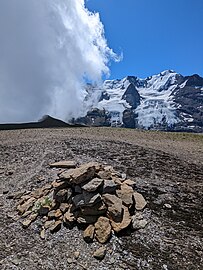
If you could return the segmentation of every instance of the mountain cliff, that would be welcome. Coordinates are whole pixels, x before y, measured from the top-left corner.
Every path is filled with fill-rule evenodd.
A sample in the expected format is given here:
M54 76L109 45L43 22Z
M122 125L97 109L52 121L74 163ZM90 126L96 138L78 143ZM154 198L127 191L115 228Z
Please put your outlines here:
M161 130L190 131L199 132L203 132L203 78L196 74L191 76L183 76L171 70L167 70L156 75L143 79L133 76L129 76L122 79L114 80L107 80L100 86L87 85L86 90L87 94L84 101L85 104L89 110L86 116L75 121L80 122L90 125L103 126L121 126L131 128L137 128Z

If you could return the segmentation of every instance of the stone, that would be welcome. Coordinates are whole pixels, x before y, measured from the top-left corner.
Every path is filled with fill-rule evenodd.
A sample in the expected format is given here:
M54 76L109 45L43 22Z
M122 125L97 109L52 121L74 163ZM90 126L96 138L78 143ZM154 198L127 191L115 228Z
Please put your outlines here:
M49 229L51 233L54 233L60 230L62 222L59 220L60 221L55 221L53 225L51 225L51 227Z
M44 222L48 221L48 217L47 216L43 216L42 219L43 223Z
M115 221L121 221L123 210L122 204L122 200L116 196L115 195L107 194L103 194L102 197L104 201L108 208L108 212L107 213L109 218L114 220Z
M73 259L69 258L67 258L67 260L68 264L72 264L73 263Z
M26 218L28 216L33 212L31 211L27 211L23 213L25 214L22 215L22 218Z
M50 192L49 189L41 188L40 188L36 190L31 193L32 197L36 198L37 199L38 199L43 196L45 196Z
M82 192L82 188L78 185L77 184L74 188L75 193L81 194Z
M117 195L122 201L124 205L129 207L130 206L133 204L133 196L134 192L132 187L128 185L124 184L123 183L120 187L121 189L116 191Z
M19 203L19 205L21 205L30 199L32 197L29 195L23 195L20 200Z
M22 223L23 228L28 228L33 221L35 221L38 215L39 214L33 214L31 215L30 215L28 219L24 220Z
M49 213L50 209L50 206L45 205L41 205L39 209L38 210L38 214L41 216L45 216Z
M103 194L106 193L115 193L118 186L119 185L112 180L104 180L104 183L102 192Z
M85 191L83 191L83 194L86 207L87 206L92 206L101 201L101 195L99 193L95 192L96 193L92 193Z
M104 217L100 216L95 224L95 236L98 241L98 242L102 243L102 244L107 242L109 239L111 235L111 226L110 222L108 218Z
M132 228L135 230L137 230L145 228L148 223L149 222L140 215L134 214L136 215L132 216Z
M94 205L94 207L88 206L81 207L80 210L82 214L83 215L87 216L88 215L93 216L97 216L104 215L106 213L107 209L106 205L101 201L100 202Z
M20 214L22 214L30 209L33 205L36 200L36 199L32 197L27 200L27 201L20 205L18 205L17 209Z
M67 203L61 203L60 205L60 209L62 213L66 213L64 212L68 211L69 208L71 208L71 205Z
M70 227L74 223L76 219L74 215L70 210L70 208L64 215L64 216L63 220L66 225Z
M95 162L95 168L96 172L100 172L98 171L102 170L103 167L102 164L101 164L97 162Z
M87 216L80 214L79 214L77 218L77 222L80 224L92 224L96 222L98 218L98 216Z
M30 219L26 219L28 220L24 220L22 223L23 228L28 228L32 222Z
M139 210L143 210L145 207L147 203L142 195L143 194L137 193L139 192L134 192L133 197L134 195L135 205L135 209L139 211Z
M74 169L70 169L70 170L61 174L60 173L60 178L69 181L70 183L79 184L83 183L93 178L95 174L96 170L97 163L91 162L86 164L80 166L80 167Z
M72 194L72 192L71 188L67 188L69 189L62 189L58 191L54 194L54 198L56 202L62 203L68 201Z
M77 194L79 195L74 196L72 200L76 208L84 206L92 206L97 203L101 201L101 197L99 193L90 193L85 191L84 190L82 194Z
M117 186L119 187L122 183L122 179L121 179L117 177L113 177L112 179Z
M16 258L11 260L12 264L15 264L13 265L17 266L19 265L21 261L18 259ZM12 268L13 268L13 267L12 266ZM19 268L20 267L18 267L18 268Z
M82 184L82 189L88 192L93 192L97 190L103 183L104 180L99 178L95 178L91 180L87 183L83 185Z
M56 221L52 220L50 221L46 221L44 224L44 228L47 229L51 227L55 222Z
M133 181L129 179L126 180L122 183L130 186L133 188L136 186L136 183Z
M50 167L53 168L65 168L67 169L76 168L77 164L75 161L68 161L64 160L62 161L61 161L49 164Z
M44 185L43 188L45 190L49 190L49 192L52 188L53 187L51 183L48 183Z
M101 247L95 251L93 255L94 257L95 258L99 260L105 259L104 258L106 254L106 248L105 247Z
M56 190L64 189L68 187L68 183L65 181L60 181L62 180L58 181L53 181L52 184L53 188L58 189Z
M165 208L170 209L173 207L169 204L165 203L164 206Z
M99 171L97 174L98 177L105 180L111 180L112 178L111 172L109 171Z
M111 225L114 231L118 233L119 232L125 229L130 225L131 221L131 217L129 211L127 207L123 206L123 217L121 222L116 222L113 220L111 220Z
M104 166L103 170L104 168L104 171L114 172L114 170L113 166L109 165L105 166Z
M72 201L76 208L81 207L79 206L84 206L85 204L85 202L83 194L77 194L79 195L75 195L72 199Z
M75 259L77 260L79 258L80 254L80 252L79 251L75 251L74 254L73 254Z
M42 238L44 241L45 237L45 229L42 229L40 233L41 240Z
M88 243L92 242L94 238L95 229L94 225L89 225L84 231L83 236L84 240Z
M49 220L50 219L57 219L61 217L62 215L62 213L60 209L56 209L58 210L53 210L48 213Z

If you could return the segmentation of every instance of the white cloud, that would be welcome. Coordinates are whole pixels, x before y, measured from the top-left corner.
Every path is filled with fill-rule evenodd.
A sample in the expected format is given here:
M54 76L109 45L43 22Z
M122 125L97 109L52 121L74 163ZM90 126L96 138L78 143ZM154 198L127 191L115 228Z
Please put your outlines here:
M94 14L88 11L85 7L84 0L0 0L0 112L0 122L15 122L37 120L44 114L50 114L65 120L69 120L72 116L76 117L81 114L83 92L82 87L84 76L90 80L101 80L102 74L109 74L108 63L109 59L119 60L118 58L108 46L104 34L104 29L99 17L98 13Z

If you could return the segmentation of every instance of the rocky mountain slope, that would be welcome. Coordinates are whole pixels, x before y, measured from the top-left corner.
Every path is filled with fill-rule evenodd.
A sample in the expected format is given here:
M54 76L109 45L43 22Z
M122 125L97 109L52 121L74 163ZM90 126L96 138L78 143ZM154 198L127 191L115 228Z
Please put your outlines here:
M142 79L133 76L129 76L120 80L110 80L104 81L103 85L99 86L88 85L86 89L87 93L84 101L85 105L89 110L86 116L77 120L77 122L98 126L122 126L130 128L137 128L150 129L165 130L188 131L203 132L203 78L198 75L184 76L175 72L170 70L166 70L157 75Z

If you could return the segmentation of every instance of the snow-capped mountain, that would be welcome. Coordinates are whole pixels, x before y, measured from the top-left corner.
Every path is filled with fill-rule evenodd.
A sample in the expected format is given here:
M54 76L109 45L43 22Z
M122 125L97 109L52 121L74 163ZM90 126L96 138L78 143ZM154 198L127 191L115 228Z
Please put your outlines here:
M203 131L203 78L197 75L187 76L185 77L171 70L166 70L157 75L142 79L133 76L129 76L120 80L105 80L101 87L88 85L87 90L87 94L84 102L89 109L86 116L77 120L90 125L102 125L121 126L135 128L173 130L193 130L199 132Z

